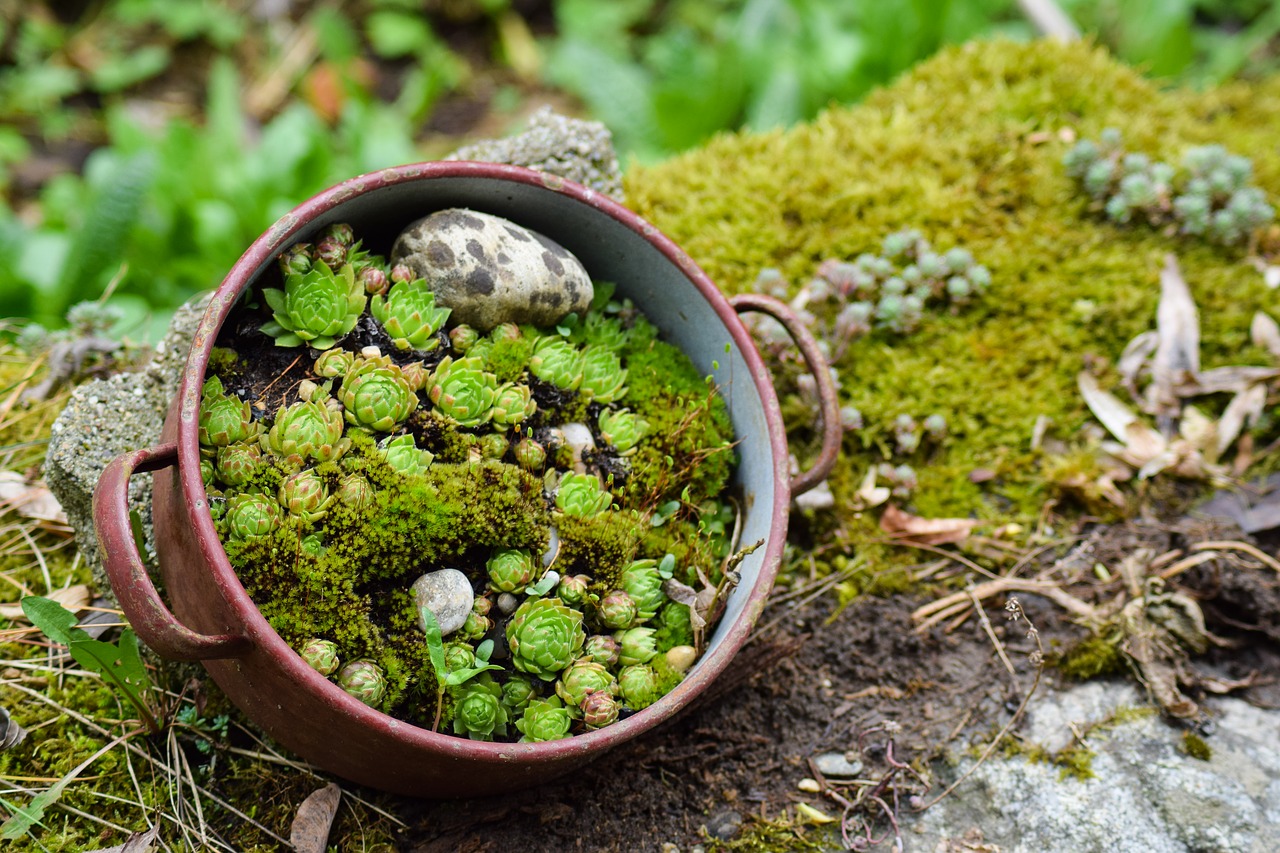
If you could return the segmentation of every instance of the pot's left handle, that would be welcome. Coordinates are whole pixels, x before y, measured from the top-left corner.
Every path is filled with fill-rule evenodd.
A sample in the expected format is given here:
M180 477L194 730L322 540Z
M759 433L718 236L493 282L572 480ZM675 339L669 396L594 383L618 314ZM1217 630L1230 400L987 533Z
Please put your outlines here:
M740 294L730 298L730 304L739 313L750 311L765 313L780 322L795 342L815 381L818 396L822 429L822 445L818 456L809 469L794 476L789 484L792 499L813 488L825 480L836 463L841 446L843 432L840 421L838 396L830 371L830 365L810 331L794 310L776 298L759 294Z
M203 660L244 656L253 646L247 638L239 634L207 635L199 633L182 624L161 600L139 553L132 528L128 498L129 483L133 474L165 468L177 463L177 444L167 443L143 450L122 454L107 465L94 492L93 503L94 523L105 569L117 598L131 625L143 642L165 658L180 660Z

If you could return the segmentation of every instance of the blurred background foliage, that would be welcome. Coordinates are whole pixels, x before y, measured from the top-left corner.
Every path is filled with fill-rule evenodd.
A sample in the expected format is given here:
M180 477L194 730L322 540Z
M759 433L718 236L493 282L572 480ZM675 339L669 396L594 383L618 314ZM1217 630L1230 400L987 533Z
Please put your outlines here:
M980 37L1033 38L1037 30L1016 0L374 0L0 0L0 300L0 314L57 326L70 304L107 295L124 316L117 333L154 341L178 303L216 284L247 245L289 208L328 185L364 171L443 155L466 141L513 132L533 108L548 102L561 112L599 119L612 129L623 159L660 160L728 129L782 127L807 119L832 103L851 103L946 45ZM1280 61L1280 5L1267 0L1061 0L1058 4L1087 36L1169 84L1206 86L1270 73Z

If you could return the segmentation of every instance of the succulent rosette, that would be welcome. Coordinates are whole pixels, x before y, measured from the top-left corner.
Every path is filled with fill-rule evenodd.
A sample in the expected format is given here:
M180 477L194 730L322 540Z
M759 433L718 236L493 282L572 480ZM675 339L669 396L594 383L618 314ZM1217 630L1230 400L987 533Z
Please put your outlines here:
M387 685L384 671L375 663L368 660L358 660L345 666L338 672L338 684L343 690L368 706L375 707L380 703L385 694Z
M652 619L668 598L662 589L663 579L658 570L658 561L652 559L634 560L622 573L619 580L621 589L627 593L635 603L637 610L637 621L644 622Z
M488 459L501 459L506 453L510 446L509 440L500 433L488 433L480 437L478 447L482 457Z
M613 694L602 691L596 691L585 696L579 706L580 713L585 724L588 729L598 729L616 722L620 712L620 704Z
M532 680L526 676L516 674L509 677L502 685L502 701L512 717L524 711L531 701L539 696Z
M657 675L651 667L641 664L635 664L622 667L618 675L619 690L628 707L638 710L648 707L660 698Z
M526 471L536 472L542 470L546 462L547 453L545 447L540 443L531 438L527 437L517 442L513 448L513 455L518 465Z
M551 383L562 390L573 391L577 390L583 381L583 355L573 344L561 337L552 335L539 338L535 344L528 366L529 371L539 379Z
M355 366L357 358L355 354L347 350L339 348L330 348L321 353L314 362L313 369L318 376L329 378L336 378L344 375Z
M473 611L467 615L463 625L458 632L461 637L468 640L480 640L493 626L493 620L486 615Z
M553 696L545 700L534 699L526 706L521 717L514 724L521 733L520 742L543 742L561 739L568 736L573 719L569 709L565 708L559 696Z
M473 681L464 686L454 705L453 729L455 734L464 734L474 740L492 741L495 734L505 735L507 731L508 713L501 700L502 688L490 679Z
M597 605L597 617L601 625L610 630L619 630L628 629L637 622L638 608L634 599L626 592L622 590L613 590L604 596Z
M465 353L482 338L481 333L472 326L465 324L459 324L449 331L450 345L453 350L460 353Z
M590 313L583 327L584 338L591 344L616 351L622 348L627 342L627 332L619 318L605 314Z
M391 339L397 349L427 352L435 349L439 343L437 333L449 316L450 308L436 307L434 294L424 279L393 284L385 297L375 294L370 301L370 312Z
M605 409L600 412L597 423L602 440L616 450L619 455L626 456L634 454L638 444L649 431L650 425L646 420L627 409L616 411Z
M613 666L618 663L620 654L620 644L610 635L589 635L582 651L582 658L608 666Z
M259 445L254 443L240 443L218 448L214 464L214 471L218 479L225 485L238 488L245 486L262 467L262 451Z
M318 391L308 400L302 400L279 410L270 429L261 439L262 448L297 465L304 464L308 461L322 462L340 459L350 446L350 441L344 437L345 424L341 413L325 404L327 397Z
M291 514L309 523L323 519L335 498L329 492L324 480L312 469L305 469L285 477L281 482L278 492L279 503Z
M232 497L228 502L224 518L230 538L243 540L268 534L277 528L281 520L280 506L276 501L265 495L254 493L241 493Z
M261 331L275 340L277 346L294 347L306 344L321 350L333 347L337 339L351 332L365 308L367 297L363 285L357 280L353 265L344 264L336 272L322 260L317 260L306 272L286 272L284 289L263 288L263 296L273 313L273 319L262 326Z
M648 663L657 653L654 629L647 627L635 627L617 632L614 636L620 645L619 663L624 666Z
M348 474L342 478L334 494L337 500L345 505L357 510L365 509L372 504L375 496L375 490L366 478L358 474Z
M556 595L568 606L580 608L588 603L590 595L589 591L590 577L586 575L566 575L561 578L556 588Z
M499 549L490 558L486 564L490 588L500 592L517 592L534 581L541 568L529 552L521 549Z
M527 385L507 382L497 388L492 409L492 423L499 428L513 427L531 416L537 411L537 406Z
M588 694L598 691L611 694L617 690L616 680L604 665L594 661L578 659L565 669L555 684L555 691L572 711L577 709Z
M379 443L379 455L394 471L405 476L418 476L424 474L435 458L430 451L418 448L412 435L406 434L393 438L385 439Z
M595 402L605 404L614 402L626 394L625 380L628 372L622 366L619 357L609 348L597 346L589 346L582 352L582 379L578 388L579 393Z
M257 436L260 427L253 419L250 403L225 394L221 380L216 376L208 378L203 387L198 417L198 438L201 445L207 448L223 447L249 440Z
M462 427L475 427L487 423L492 416L492 410L498 389L496 377L483 369L483 360L471 356L456 360L446 356L437 366L426 386L428 396L439 413Z
M578 474L574 472L568 472L562 477L556 492L555 503L558 510L568 515L583 518L588 518L604 513L612 506L613 496L601 483L598 477L590 474Z
M299 654L306 663L322 675L328 677L338 670L340 663L337 646L331 641L319 638L313 638L304 645Z
M393 432L417 408L418 402L414 387L399 368L384 358L361 359L344 377L339 394L347 423L366 432Z
M518 607L506 628L506 636L515 668L546 681L552 681L572 662L584 645L586 636L582 626L583 614L565 605L557 599L539 598L527 600Z
M468 642L449 642L444 647L445 670L452 672L474 667L476 663L476 655L474 650Z

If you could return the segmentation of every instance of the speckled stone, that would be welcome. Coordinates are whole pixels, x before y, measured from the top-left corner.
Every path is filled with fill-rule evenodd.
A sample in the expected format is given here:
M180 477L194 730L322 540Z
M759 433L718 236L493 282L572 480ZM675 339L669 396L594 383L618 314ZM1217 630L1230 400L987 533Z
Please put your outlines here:
M409 225L392 245L391 262L409 265L416 275L426 280L434 293L436 304L451 309L450 323L465 323L485 332L506 321L546 326L554 325L571 312L585 313L594 295L590 277L576 258L557 243L501 217L461 208L452 208L436 212Z
M435 617L442 636L448 636L461 628L472 610L474 595L469 579L464 573L456 569L441 569L423 575L416 580L411 588L416 607L429 609ZM425 624L419 615L418 624L420 629L425 630Z

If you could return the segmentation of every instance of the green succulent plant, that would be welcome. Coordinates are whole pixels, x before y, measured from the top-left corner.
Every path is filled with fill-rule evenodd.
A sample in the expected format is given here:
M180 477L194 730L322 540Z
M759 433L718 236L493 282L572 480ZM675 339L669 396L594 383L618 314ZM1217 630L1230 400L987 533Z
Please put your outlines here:
M357 358L355 354L347 350L335 347L327 349L318 356L313 365L314 372L319 376L329 378L336 378L344 375L355 366Z
M598 691L611 694L617 690L617 684L615 678L604 665L594 661L579 659L571 663L569 667L563 671L555 684L555 692L565 703L572 713L577 710L586 696L590 693Z
M221 380L216 376L208 378L203 387L198 417L198 438L201 445L207 448L223 447L247 441L256 437L261 426L253 420L250 403L225 394Z
M478 448L482 457L486 459L500 459L504 457L510 446L510 442L504 435L497 433L488 433L479 437Z
M584 646L582 653L583 658L611 667L618 663L620 652L620 644L610 635L596 634L588 637Z
M590 312L587 316L582 329L583 337L590 345L603 347L615 351L620 350L628 342L628 333L618 317L596 312Z
M466 618L463 625L458 632L461 637L468 640L480 640L493 626L493 620L487 616L473 610Z
M215 472L214 463L202 454L200 461L201 480L206 489L212 489L215 484Z
M596 614L600 624L607 629L616 631L630 628L636 623L638 615L638 608L635 600L626 592L622 590L613 590L607 594L598 602Z
M338 684L343 690L368 706L375 707L382 701L386 691L387 684L384 672L376 663L368 660L358 660L345 666L338 672Z
M224 518L230 538L242 540L269 534L279 526L281 520L280 505L270 497L255 493L241 493L232 497L228 502Z
M542 470L546 462L547 455L545 447L540 443L531 438L527 437L517 442L513 449L513 455L518 465L526 471L535 472Z
M619 663L623 666L648 663L657 653L654 629L649 627L634 627L617 632L614 636L620 645Z
M557 509L569 516L588 518L604 513L612 506L613 496L594 475L568 472L562 478L556 492L555 501Z
M318 521L324 518L335 499L329 492L324 480L312 469L306 469L289 475L282 480L278 492L279 502L290 514L308 523Z
M556 595L568 606L580 608L587 604L590 599L589 589L591 580L589 576L579 574L562 576L556 588Z
M627 706L635 710L644 709L659 699L659 687L657 675L651 667L641 664L623 666L618 675L619 691Z
M340 665L337 645L331 641L319 638L313 638L304 645L299 654L306 663L322 675L328 677L337 671Z
M333 347L337 339L351 332L365 308L367 296L351 264L344 264L336 272L323 261L317 260L307 272L286 272L284 289L263 288L263 296L273 313L273 319L262 326L261 331L274 339L277 346L294 347L306 344L321 350Z
M487 423L491 418L498 389L496 377L483 369L483 360L471 356L456 360L446 356L437 366L426 386L427 393L437 411L443 416L462 427L475 427Z
M558 336L552 335L542 337L535 343L528 367L529 371L538 378L566 391L577 391L583 380L583 355L572 343Z
M384 357L362 359L345 374L339 394L347 423L365 432L391 432L398 428L418 406L418 399L413 386L399 367Z
M215 456L214 471L218 479L225 485L238 488L245 486L262 468L262 450L258 443L237 443L218 448Z
M464 734L474 740L492 741L495 734L505 735L507 731L508 713L502 702L502 688L490 678L482 678L467 683L462 689L454 704L453 730L455 734Z
M340 481L337 489L334 493L337 500L347 506L360 510L367 508L372 504L376 491L366 478L358 474L348 474Z
M344 437L345 424L339 411L326 405L327 396L317 392L308 400L301 400L279 410L270 429L261 439L262 448L296 465L304 464L309 461L322 462L336 460L342 457L349 448L350 440Z
M467 324L459 324L449 331L451 348L458 353L465 353L483 337L477 329Z
M532 416L538 409L528 386L521 384L505 383L497 388L492 409L492 422L496 427L505 428L514 426Z
M541 567L527 550L504 548L496 551L486 563L490 588L500 592L517 592L535 580Z
M635 602L637 610L637 621L644 622L652 619L668 598L662 589L663 579L658 570L658 560L643 559L632 562L622 573L619 580L620 586Z
M379 455L394 471L405 476L418 476L424 474L435 458L430 451L418 448L412 435L406 434L393 438L385 439L379 443Z
M596 691L585 696L579 706L580 713L584 723L589 730L598 729L616 722L620 712L620 703L613 694L603 691Z
M616 411L606 409L601 411L597 419L597 423L602 440L616 450L619 455L626 456L634 454L640 441L648 432L650 428L648 421L627 409Z
M502 684L502 702L508 710L510 716L514 717L525 709L531 701L539 696L532 680L526 676L513 674Z
M515 723L515 727L523 734L519 742L543 742L561 739L568 736L573 719L569 709L565 708L558 695L545 699L533 699L525 708L521 717Z
M605 404L614 402L624 396L627 390L625 383L627 372L622 366L619 357L609 348L597 346L589 346L582 353L582 379L578 388L579 393L595 402Z
M669 601L660 608L652 624L655 629L655 640L659 649L667 649L681 645L693 645L695 640L692 625L690 606L673 601Z
M401 282L392 285L386 296L374 295L370 301L370 312L386 332L397 349L427 352L435 349L439 343L437 332L444 324L450 313L450 309L436 306L433 292L424 280L418 279L411 282Z
M445 667L448 672L454 672L472 668L476 665L476 656L474 648L466 641L454 641L444 645L444 655Z
M538 598L528 600L520 605L507 625L506 636L511 653L513 665L519 670L547 681L553 680L571 663L583 646L586 636L582 626L583 616L581 612L568 607L557 599Z

